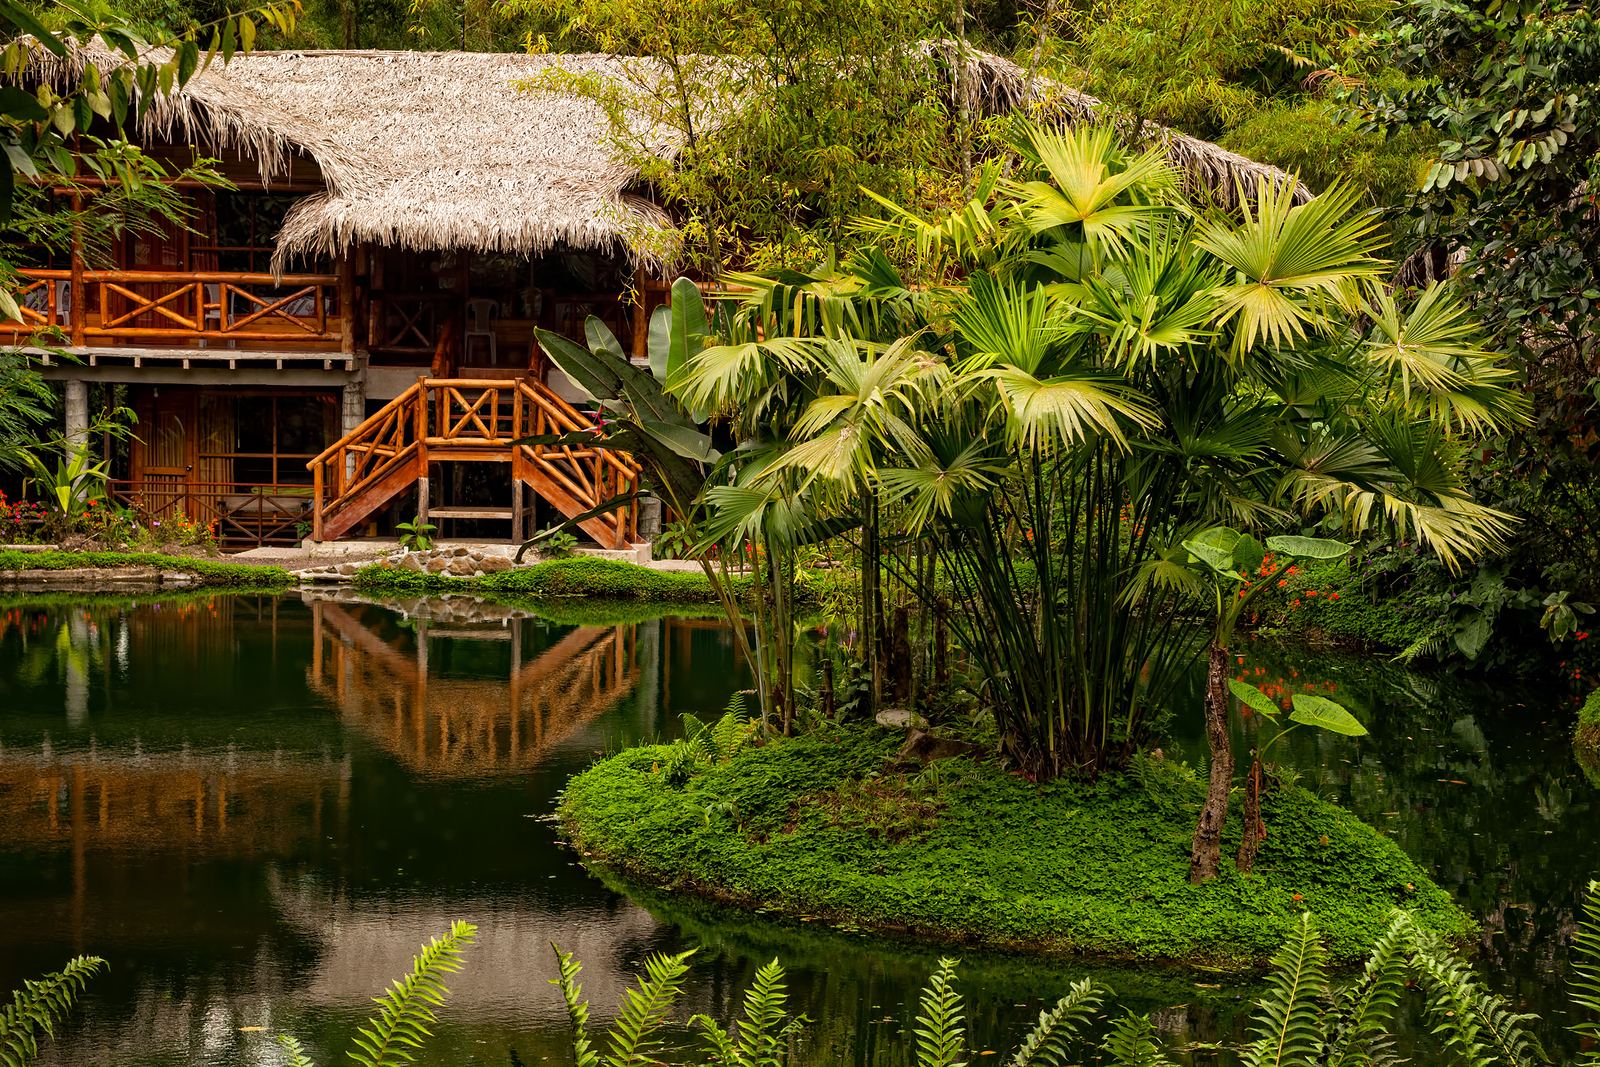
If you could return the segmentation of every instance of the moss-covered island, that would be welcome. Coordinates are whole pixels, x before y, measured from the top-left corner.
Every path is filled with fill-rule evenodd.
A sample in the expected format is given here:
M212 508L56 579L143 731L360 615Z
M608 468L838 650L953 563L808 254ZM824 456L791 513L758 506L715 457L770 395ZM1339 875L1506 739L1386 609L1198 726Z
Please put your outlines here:
M1131 772L1088 783L1064 778L1040 784L968 757L907 766L894 761L901 738L875 729L823 732L748 748L727 761L700 761L686 774L683 745L646 746L605 758L570 781L558 812L573 845L589 858L635 881L784 915L1012 951L1224 966L1259 966L1281 945L1299 913L1314 912L1336 958L1352 961L1371 945L1395 908L1410 909L1426 927L1450 939L1470 935L1472 922L1397 845L1350 813L1297 787L1273 792L1263 803L1268 830L1254 875L1240 875L1228 864L1220 878L1198 886L1187 882L1188 848L1203 788L1186 767L1139 758Z

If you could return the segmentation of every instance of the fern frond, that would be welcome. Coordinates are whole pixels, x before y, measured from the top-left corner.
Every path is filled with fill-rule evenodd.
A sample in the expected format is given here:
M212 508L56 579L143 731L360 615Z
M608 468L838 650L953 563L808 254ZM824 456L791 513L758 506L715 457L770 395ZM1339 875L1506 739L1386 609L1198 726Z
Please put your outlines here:
M1299 925L1272 960L1275 970L1251 1029L1256 1039L1246 1052L1246 1067L1278 1067L1311 1062L1321 1048L1321 1020L1316 1001L1326 988L1327 978L1324 966L1326 954L1319 932L1309 914L1302 914Z
M955 987L955 971L958 961L950 958L941 958L928 986L924 990L921 1002L922 1014L916 1018L917 1055L919 1067L964 1067L965 1061L958 1059L964 1050L963 999Z
M1116 1067L1171 1067L1171 1061L1162 1052L1159 1044L1155 1039L1155 1029L1147 1016L1130 1014L1119 1019L1114 1022L1102 1047Z
M68 1012L89 978L106 965L100 957L80 956L70 961L58 972L47 974L40 979L25 981L23 989L14 993L12 1003L0 1009L0 1064L4 1067L27 1067L38 1054L38 1034L54 1035L54 1024Z
M379 1013L358 1030L348 1056L362 1067L401 1067L415 1058L414 1052L431 1033L426 1027L437 1020L432 1009L442 1005L449 992L441 980L446 976L460 971L464 950L475 938L476 926L457 920L444 937L431 940L414 959L411 972L373 1000L380 1006Z
M288 1034L279 1034L276 1039L278 1044L285 1050L287 1057L287 1067L314 1067L314 1065L298 1039Z
M677 955L656 954L646 960L644 977L636 987L625 990L625 1003L609 1034L609 1050L604 1061L612 1067L639 1067L655 1063L655 1054L664 1044L656 1036L681 992L692 949Z
M1416 937L1417 949L1412 965L1426 996L1427 1009L1444 1050L1454 1053L1462 1061L1471 1065L1506 1064L1521 1067L1550 1062L1536 1036L1526 1026L1536 1016L1514 1013L1504 999L1486 991L1468 966L1419 927Z
M1103 995L1093 982L1088 979L1072 983L1067 994L1058 1000L1053 1009L1041 1010L1038 1021L1026 1036L1011 1061L1011 1067L1059 1067L1066 1053L1065 1043L1085 1024L1102 1003Z
M758 970L754 984L746 993L744 1009L745 1018L739 1024L739 1049L744 1067L778 1067L780 1060L778 1054L781 1028L786 1016L786 987L784 983L785 971L775 957L771 962Z
M718 1064L724 1067L740 1067L738 1048L728 1033L714 1020L706 1014L697 1014L690 1018L690 1025L701 1028L709 1064Z
M555 943L551 941L551 946L557 957L559 978L549 980L550 984L556 985L563 996L568 1012L576 1067L597 1067L600 1057L591 1047L587 1032L588 1012L587 1002L581 999L582 988L577 979L583 965L576 961L571 953L562 952Z
M1600 1015L1600 880L1588 882L1585 900L1586 919L1580 922L1572 945L1574 958L1586 962L1574 962L1574 976L1571 981L1574 1005ZM1574 1025L1574 1034L1593 1043L1591 1049L1580 1063L1580 1067L1600 1067L1600 1018Z
M1332 1022L1324 1061L1331 1067L1357 1067L1371 1062L1393 1018L1408 984L1415 930L1411 915L1399 911L1372 948L1360 980L1339 999L1327 1022Z

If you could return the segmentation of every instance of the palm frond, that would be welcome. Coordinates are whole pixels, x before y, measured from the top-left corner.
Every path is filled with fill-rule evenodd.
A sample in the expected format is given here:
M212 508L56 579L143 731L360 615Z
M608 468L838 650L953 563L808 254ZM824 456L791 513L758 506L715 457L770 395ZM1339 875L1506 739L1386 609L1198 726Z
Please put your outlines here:
M1409 311L1402 310L1392 293L1379 291L1369 311L1374 321L1365 346L1365 357L1391 380L1397 380L1398 397L1411 410L1444 425L1476 433L1490 432L1527 420L1527 401L1522 393L1503 387L1515 378L1514 371L1496 364L1495 357L1474 341L1482 332L1452 288L1437 282L1429 286Z
M1034 234L1065 228L1069 236L1106 253L1116 253L1145 234L1161 219L1174 213L1180 181L1159 147L1129 159L1119 145L1115 126L1103 125L1066 130L1029 127L1025 129L1026 144L1049 180L1029 181L1015 187L1020 200L1020 213Z
M401 1067L415 1058L414 1050L420 1048L425 1038L431 1036L428 1025L437 1021L433 1009L442 1005L450 993L443 983L443 977L460 971L465 948L474 941L476 926L457 920L443 937L431 940L414 959L411 971L373 1001L380 1006L380 1012L357 1031L349 1057L362 1067Z
M1194 241L1245 279L1221 289L1220 322L1236 321L1234 351L1242 354L1263 343L1267 348L1289 349L1310 334L1326 330L1332 312L1353 311L1361 305L1363 291L1373 288L1386 266L1375 258L1377 219L1352 213L1361 193L1351 185L1335 184L1309 203L1295 205L1293 189L1285 185L1273 189L1262 179L1255 199L1239 197L1244 220L1236 226L1221 220L1201 224Z
M1041 1011L1037 1022L1031 1029L1012 1058L1010 1067L1060 1067L1067 1053L1066 1043L1087 1023L1103 1002L1103 993L1088 979L1072 983L1067 994L1059 999L1053 1008Z
M49 973L36 980L25 980L23 990L14 992L12 1002L0 1009L0 1064L4 1067L27 1067L38 1054L38 1034L53 1035L55 1024L62 1019L82 992L88 980L107 965L100 957L80 956L69 961L59 972Z
M917 1058L919 1067L964 1067L965 1061L960 1058L964 1051L963 1000L955 986L955 971L958 960L941 958L928 986L924 989L921 1001L921 1013L916 1020Z
M1246 1051L1245 1067L1286 1067L1312 1062L1321 1045L1321 1026L1317 1000L1327 988L1326 951L1319 932L1309 914L1302 914L1298 924L1273 959L1274 971L1251 1027L1255 1040Z

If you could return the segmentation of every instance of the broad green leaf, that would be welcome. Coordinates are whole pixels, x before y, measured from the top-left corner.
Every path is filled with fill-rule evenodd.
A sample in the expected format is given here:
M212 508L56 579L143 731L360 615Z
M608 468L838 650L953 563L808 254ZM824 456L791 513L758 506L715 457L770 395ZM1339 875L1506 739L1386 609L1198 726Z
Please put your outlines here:
M1232 556L1235 569L1248 576L1253 573L1262 565L1265 555L1265 550L1261 543L1249 534L1242 534L1233 546Z
M1239 701L1253 710L1275 720L1280 709L1258 688L1235 679L1230 679L1228 684L1230 690Z
M701 351L708 329L703 300L697 285L688 278L679 278L674 282L671 292L671 311L670 338L665 378L669 379L686 363Z
M58 56L65 57L67 53L65 46L59 39L21 5L12 3L8 0L0 0L0 17L10 22L25 34L32 35L51 52Z
M1242 581L1242 576L1232 569L1232 551L1201 543L1199 540L1187 540L1182 542L1183 547L1212 571Z
M29 122L48 122L49 114L39 103L34 95L13 86L0 87L0 112L8 117Z
M1269 537L1266 545L1272 552L1300 559L1315 559L1322 560L1338 558L1352 552L1352 546L1343 542L1327 539L1285 535Z
M640 419L638 424L641 429L660 441L678 455L703 463L715 463L721 454L712 447L711 437L684 423L670 423Z
M1292 697L1293 710L1290 715L1291 721L1320 728L1346 736L1362 736L1368 734L1367 728L1348 711L1337 703L1319 696L1295 693Z
M1492 626L1487 616L1479 612L1454 634L1453 640L1459 650L1470 659L1475 659L1485 646L1492 632Z
M614 359L626 361L629 357L624 351L618 340L601 319L591 315L585 320L585 336L591 352L598 353L603 351L611 355Z
M649 325L648 342L649 365L652 374L659 382L666 383L669 357L672 313L668 305L660 305L652 312Z

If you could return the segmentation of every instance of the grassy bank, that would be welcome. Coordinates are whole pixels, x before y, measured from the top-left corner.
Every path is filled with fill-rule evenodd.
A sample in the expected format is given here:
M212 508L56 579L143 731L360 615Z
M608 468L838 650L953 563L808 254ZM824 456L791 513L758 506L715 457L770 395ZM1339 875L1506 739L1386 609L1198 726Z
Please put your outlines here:
M560 814L576 848L633 880L744 906L851 927L883 930L1006 950L1227 966L1260 965L1279 947L1300 912L1314 912L1338 958L1354 959L1380 934L1393 907L1409 908L1432 930L1456 938L1471 933L1469 920L1395 844L1348 812L1296 788L1273 794L1264 804L1269 832L1253 875L1241 876L1229 865L1218 879L1197 887L1187 883L1187 850L1203 788L1186 767L1142 760L1130 776L1108 776L1093 785L1064 779L1041 786L968 759L945 761L917 774L889 766L899 738L873 731L808 736L746 751L729 762L703 764L682 786L668 785L665 769L677 754L671 745L632 749L598 763L570 782Z
M144 553L98 552L26 552L14 550L0 550L0 571L45 570L64 570L86 568L155 568L196 574L204 586L220 587L276 589L292 584L294 580L283 568L221 563L205 559Z
M715 604L718 600L710 582L701 571L664 571L626 562L578 556L472 578L422 573L375 564L362 568L352 579L357 588L369 593L390 594L441 592L468 592L499 597L503 594L540 598L581 597L690 604ZM853 572L802 572L799 600L815 603L831 584L857 581ZM733 586L741 597L748 596L754 584L750 577L734 576Z

